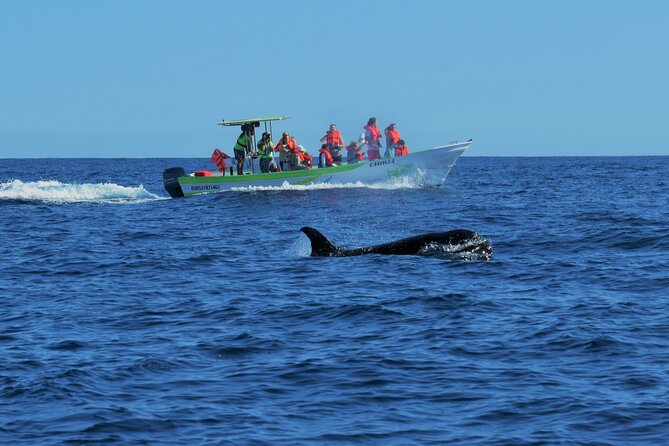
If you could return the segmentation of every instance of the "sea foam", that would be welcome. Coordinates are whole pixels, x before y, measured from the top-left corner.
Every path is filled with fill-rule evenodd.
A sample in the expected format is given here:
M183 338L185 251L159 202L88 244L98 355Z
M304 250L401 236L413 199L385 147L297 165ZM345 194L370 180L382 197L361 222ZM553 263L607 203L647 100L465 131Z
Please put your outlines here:
M163 198L148 191L141 185L134 187L123 186L112 183L86 183L80 184L64 183L54 180L27 182L19 180L0 183L0 200L40 201L54 203L79 203L83 202L98 203L134 203L158 200Z

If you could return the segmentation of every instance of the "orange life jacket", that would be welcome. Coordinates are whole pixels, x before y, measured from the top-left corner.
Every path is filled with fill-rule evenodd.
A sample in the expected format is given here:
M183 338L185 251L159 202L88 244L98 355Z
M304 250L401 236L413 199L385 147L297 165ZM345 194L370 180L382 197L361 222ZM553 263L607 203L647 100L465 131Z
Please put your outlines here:
M284 146L283 139L284 138L281 139L277 145L275 150L280 151L284 149L284 147L286 148L294 153L299 153L300 152L295 141L292 137L289 137L287 142Z
M331 155L328 149L319 149L319 153L321 153L325 155L326 167L329 167L333 165L334 163L333 157Z
M401 139L399 131L395 130L386 130L387 143L391 144L395 144Z
M408 155L408 151L409 151L408 147L405 145L403 146L395 146L395 156L404 156Z
M372 141L368 141L368 143L373 142L378 142L380 139L382 135L379 129L375 126L373 127L369 125L367 125L363 127L364 129L369 131L371 134Z
M217 167L220 172L224 172L227 168L227 165L223 159L230 158L228 155L222 152L218 149L215 149L210 160L210 162L212 162L216 163Z
M357 157L360 161L364 160L364 152L361 152L359 148L358 147L353 145L350 145L346 147L346 148L348 152L348 158L350 159L354 159L352 158ZM353 152L355 153L350 153Z
M301 152L300 152L303 163L304 164L310 168L312 167L312 156L307 153Z
M339 129L334 131L327 131L325 136L326 140L327 145L343 145L343 141L341 137Z

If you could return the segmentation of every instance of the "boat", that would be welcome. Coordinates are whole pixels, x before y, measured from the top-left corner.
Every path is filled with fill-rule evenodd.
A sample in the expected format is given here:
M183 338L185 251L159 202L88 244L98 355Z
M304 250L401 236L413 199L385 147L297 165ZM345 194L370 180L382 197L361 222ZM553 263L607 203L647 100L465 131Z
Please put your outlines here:
M472 139L465 141L455 141L430 149L412 152L406 156L365 161L337 166L267 173L260 173L257 157L248 156L244 166L244 175L233 175L232 167L229 173L203 171L188 173L181 167L167 168L163 173L164 187L171 197L177 198L210 193L216 193L243 188L260 187L274 187L287 185L305 185L322 183L339 184L362 183L368 185L405 178L409 178L417 184L428 187L440 187L458 159L469 147ZM257 128L263 122L266 130L271 134L272 122L289 118L291 116L274 116L276 117L254 118L218 122L223 126L233 126L252 125ZM255 138L253 142L255 148Z

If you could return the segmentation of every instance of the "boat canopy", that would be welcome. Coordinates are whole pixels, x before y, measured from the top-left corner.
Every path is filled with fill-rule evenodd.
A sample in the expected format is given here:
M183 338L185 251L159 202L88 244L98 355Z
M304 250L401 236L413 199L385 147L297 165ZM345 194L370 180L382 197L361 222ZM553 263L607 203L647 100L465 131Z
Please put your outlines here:
M267 122L284 120L289 118L292 116L273 116L271 117L251 118L247 119L229 120L230 121L221 120L217 125L226 126L238 126L246 124L251 123L258 127L260 122Z

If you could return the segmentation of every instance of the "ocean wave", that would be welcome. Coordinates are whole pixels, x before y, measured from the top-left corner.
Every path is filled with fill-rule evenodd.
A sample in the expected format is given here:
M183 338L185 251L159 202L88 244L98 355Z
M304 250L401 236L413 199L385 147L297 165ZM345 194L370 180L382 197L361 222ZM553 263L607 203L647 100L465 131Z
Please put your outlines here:
M64 204L73 203L138 203L165 199L148 191L142 185L135 187L122 186L114 183L84 183L80 184L72 183L62 183L56 180L45 180L30 182L24 182L19 179L0 183L0 200L27 201L33 201Z

